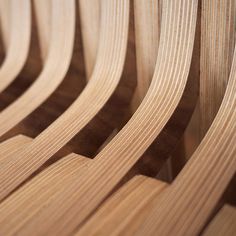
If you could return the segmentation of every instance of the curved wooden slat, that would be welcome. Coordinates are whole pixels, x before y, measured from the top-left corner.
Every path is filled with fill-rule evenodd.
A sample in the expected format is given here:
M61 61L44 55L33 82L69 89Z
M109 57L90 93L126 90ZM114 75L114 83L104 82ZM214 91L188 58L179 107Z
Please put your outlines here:
M228 236L234 236L236 232L236 223L235 225L236 219L236 208L232 206L228 205L225 205L217 214L210 223L204 231L202 235L205 236L223 236L221 235Z
M6 0L1 0L0 3L0 19L1 33L3 44L4 53L5 52L7 51L9 44L10 25L10 1Z
M0 144L0 162L5 159L7 155L15 153L20 149L24 146L22 145L30 144L28 143L32 140L30 138L22 135L18 135L11 138L1 143Z
M220 107L226 88L232 63L235 40L236 14L236 2L233 0L220 1L202 0L201 41L201 57L200 80L200 99L199 103L200 115L200 132L201 138L203 138L214 119Z
M50 47L47 60L44 66L43 70L39 76L29 89L14 102L5 109L0 113L0 137L20 122L46 100L54 91L62 81L68 69L71 59L73 47L74 38L75 22L75 14L74 1L72 0L68 1L68 3L62 0L60 3L55 0L51 3L53 3L52 27L51 41L53 42Z
M83 235L132 235L132 229L129 225L129 221L135 216L135 220L138 222L142 221L149 212L145 212L145 205L149 201L155 196L163 191L168 185L163 182L161 182L154 179L143 176L136 176L133 178L110 197L108 199L99 209L98 211L94 213L87 223L82 227L80 231L75 234L76 236ZM129 232L123 230L126 226L129 230ZM136 214L141 212L142 213L137 216Z
M9 29L5 29L7 34L4 41L9 40L8 44L5 41L5 45L7 48L6 57L0 69L0 92L2 92L17 76L20 72L24 65L26 61L28 54L30 42L31 26L31 7L30 0L16 1L18 0L12 0L8 3L3 3L3 8L4 4L9 4L6 8L10 10L9 15L10 20L9 25Z
M193 0L191 1L184 0L180 1L165 1L163 7L163 13L162 30L160 44L161 46L158 52L157 64L153 80L148 93L143 102L135 114L128 123L114 139L86 166L76 173L77 178L67 183L62 191L57 192L54 200L47 204L47 208L42 208L30 216L28 210L24 211L23 205L28 203L28 201L14 201L17 197L17 192L0 205L0 209L2 213L0 217L0 225L3 233L12 232L20 232L29 233L34 231L40 224L40 230L39 234L51 233L56 234L67 234L74 230L99 204L137 160L158 134L166 123L176 107L180 99L185 86L189 70L193 45L197 12L197 1ZM51 149L47 149L45 153L43 149L42 156L47 154ZM11 182L6 182L6 189ZM27 219L27 222L22 222L21 219ZM28 189L23 192L27 195ZM16 212L13 215L9 212ZM40 204L40 199L36 201ZM6 180L10 180L9 176ZM8 222L7 226L4 222Z
M106 211L115 199L119 197L118 193L116 194L105 203L96 214L95 213L83 228L79 231L77 235L96 235L100 233L104 235L197 235L204 225L208 217L236 170L236 163L234 143L236 139L236 112L235 108L236 102L236 52L230 79L224 99L219 112L209 131L190 161L175 181L160 194L158 193L155 197L151 196L143 200L141 196L137 195L132 199L132 203L141 198L132 208L135 209L130 215L132 219L126 219L126 208L122 208L129 200L125 199L125 195L120 197L119 204L114 211ZM209 230L210 233L217 229L217 233L221 232L220 235L226 235L222 231L233 230L233 227L226 227L214 224ZM141 186L131 186L132 180L129 185L142 193ZM151 195L155 188L148 192ZM144 220L149 216L147 222Z
M153 200L149 205L150 214L146 221L141 225L137 235L155 235L153 234L168 235L172 234L179 235L195 235L199 233L223 192L236 171L236 145L235 147L236 134L236 50L235 52L230 77L226 92L222 104L216 117L205 137L196 151L190 160L168 190L160 196Z
M111 3L108 1L103 1L104 13L102 20L103 27L101 33L101 43L99 46L98 57L94 72L89 84L78 98L65 113L28 145L28 147L21 150L16 154L8 157L2 167L1 176L0 178L2 183L0 193L1 198L3 198L12 190L32 173L36 170L65 144L93 118L106 102L118 84L122 72L124 61L127 42L129 11L129 1L125 0ZM61 133L62 128L67 132ZM89 108L87 104L92 104Z
M135 30L135 39L136 53L137 75L137 87L134 94L132 105L133 110L136 110L139 105L146 94L151 83L155 67L159 42L160 27L159 23L160 17L160 9L158 0L152 0L148 1L144 0L135 0L134 3Z
M80 0L78 1L79 5L81 24L82 36L84 53L86 72L86 79L87 77L88 81L92 74L96 60L98 44L99 43L100 23L100 3L101 5L100 0L89 0L91 1L84 0Z
M189 159L200 143L201 140L209 128L218 110L224 95L231 67L235 41L236 7L236 2L233 0L219 1L203 0L201 3L201 34L200 57L200 78L199 99L196 105L195 110L190 121L183 138L172 159L174 163L174 170L177 174L188 159Z
M33 3L34 3L36 18L38 30L40 47L41 51L41 56L43 61L46 62L46 61L48 54L50 43L50 36L51 32L50 28L52 19L51 18L52 8L51 4L52 4L51 0L43 0L37 1L39 0L34 0Z

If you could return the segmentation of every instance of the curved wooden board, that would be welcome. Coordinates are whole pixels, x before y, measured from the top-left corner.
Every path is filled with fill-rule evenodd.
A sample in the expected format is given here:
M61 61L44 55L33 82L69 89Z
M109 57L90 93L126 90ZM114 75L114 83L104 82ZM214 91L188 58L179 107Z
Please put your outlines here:
M50 47L47 60L42 71L39 76L33 84L16 100L3 110L0 114L0 137L16 125L26 117L32 112L48 98L55 90L64 78L69 66L71 59L73 49L75 25L75 13L74 2L75 1L71 0L66 3L62 0L60 4L55 0L53 3L53 21L52 23L53 27L51 39L52 43ZM66 14L62 14L63 11Z
M138 110L128 123L121 131L95 158L88 167L82 169L76 174L77 178L66 185L66 190L57 195L57 200L49 203L47 207L42 209L33 215L29 216L28 211L20 207L27 202L21 202L16 201L15 204L1 205L2 217L2 221L8 222L8 225L1 223L1 228L6 227L2 231L6 233L14 228L15 232L21 230L25 232L33 232L40 224L40 234L51 233L61 233L66 234L72 231L85 220L90 213L94 210L138 159L162 129L170 117L177 105L181 97L188 76L193 46L196 21L197 11L197 1L193 0L191 1L184 0L176 2L164 1L163 24L160 43L161 47L158 53L157 64L153 80L147 95ZM43 156L48 155L50 148L40 150ZM7 214L12 211L18 213L14 216L19 219L14 221L13 217ZM22 213L20 219L24 219L27 215L27 222L22 222L19 218L18 212ZM17 198L17 191L11 198L11 202L14 203L14 198ZM8 176L5 186L9 189L9 178ZM47 136L48 146L51 146L51 140ZM22 174L16 166L17 173ZM24 175L18 176L20 178L27 175L25 172ZM174 29L178 29L178 34Z
M22 69L26 61L28 55L30 43L31 27L31 5L30 0L16 1L18 0L11 0L9 3L1 2L3 3L2 7L6 10L6 18L7 16L7 10L9 10L9 16L10 20L8 24L3 22L3 27L5 24L5 28L3 30L5 34L5 38L6 56L3 63L0 68L0 93L15 79Z
M129 1L125 0L120 2L111 3L108 1L104 1L103 5L105 10L105 13L102 19L103 27L104 25L101 35L101 43L99 46L98 59L90 82L83 92L65 113L27 146L28 147L21 150L16 154L11 155L7 158L3 168L7 171L2 176L6 182L7 189L2 185L2 189L3 191L1 195L4 198L7 194L32 173L37 169L63 146L94 117L106 102L114 90L119 81L122 71L125 57L128 29L129 7ZM21 168L27 168L31 166L30 171L25 171L23 176ZM11 180L7 176L11 167L12 169ZM7 182L12 181L13 185L11 187ZM61 129L67 130L62 134ZM114 26L112 31L110 30L111 26ZM89 108L87 104L92 104ZM26 163L22 165L22 160ZM18 174L22 175L21 177L17 176ZM23 158L19 158L21 154ZM116 15L114 12L117 10ZM13 174L16 178L14 179Z
M157 196L149 205L150 214L144 223L140 225L137 235L141 235L145 234L150 235L156 234L165 235L175 234L176 235L195 235L200 232L210 214L236 171L236 147L235 145L236 135L236 52L235 50L229 81L224 98L218 113L205 137L189 161L170 187L161 197Z

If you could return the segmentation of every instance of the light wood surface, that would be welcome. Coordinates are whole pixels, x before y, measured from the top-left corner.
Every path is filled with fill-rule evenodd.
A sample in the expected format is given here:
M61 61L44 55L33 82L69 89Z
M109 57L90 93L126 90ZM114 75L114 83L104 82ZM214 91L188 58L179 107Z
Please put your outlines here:
M41 56L43 61L46 62L47 57L49 49L50 43L51 32L52 22L52 0L43 0L37 1L39 0L33 0L33 4L35 11L37 25L38 31Z
M19 136L14 136L14 137L5 141L1 143L0 144L0 161L2 161L10 154L12 154L16 152L30 142L32 140L29 137L21 135L17 135Z
M222 208L212 220L205 230L204 231L202 235L205 236L222 236L220 235L229 236L234 236L236 232L236 223L235 225L236 219L236 208L232 206L228 205L226 205L222 207Z
M1 174L2 184L1 187L1 199L5 196L32 173L38 168L54 154L91 120L96 113L100 110L114 90L120 78L123 67L127 40L129 10L128 6L129 4L127 0L126 1L110 3L106 1L103 4L106 10L102 19L104 26L103 30L101 33L101 43L99 46L98 60L90 82L84 91L65 113L55 122L37 137L27 148L20 150L17 154L10 156L3 166ZM114 10L115 6L120 8L116 15L114 15ZM11 180L12 184L9 185L9 175L11 175ZM88 109L87 103L94 104ZM61 129L68 131L61 134ZM110 26L114 26L112 31L109 30ZM109 24L106 28L104 24ZM14 166L12 163L12 158L14 161ZM107 68L108 62L110 66ZM6 185L2 182L6 181ZM121 23L122 26L118 27Z
M199 87L199 94L195 109L191 119L186 130L183 138L173 157L173 167L177 172L180 170L196 149L213 121L221 103L224 95L231 67L235 41L236 8L235 2L234 0L224 1L219 1L203 0L201 4L201 9L200 20L201 24L200 55L200 67L199 69L200 79L195 86ZM175 167L180 163L180 169Z
M202 139L210 126L218 111L222 101L228 80L231 67L235 42L236 12L236 2L233 0L219 1L203 0L202 5L201 37L201 49L200 90L200 102L199 100L200 108L200 133Z
M233 148L235 140L235 108L236 100L235 96L236 61L234 61L230 79L224 99L219 112L205 138L189 162L174 182L160 193L158 192L156 196L152 196L152 192L154 192L156 187L149 191L149 198L146 192L142 191L142 186L134 184L133 180L128 184L141 194L135 194L132 200L134 205L130 211L130 218L125 218L127 206L123 208L128 201L125 194L120 196L118 191L113 197L108 199L82 228L76 235L100 235L173 235L197 235L201 230L217 202L236 170L235 153L235 148ZM108 211L110 204L119 196L119 203L114 211ZM221 229L227 233L227 231L235 233L234 227L222 225ZM229 215L229 224L233 221L233 217ZM227 146L230 142L232 146L228 150ZM219 223L216 223L217 227L221 227ZM214 221L212 228L214 231Z
M1 1L1 5L2 11L6 11L5 17L10 18L9 22L5 23L3 15L3 35L5 35L4 39L6 50L6 56L2 65L0 69L0 76L1 80L0 87L0 92L2 92L7 86L12 83L22 69L26 61L29 49L30 42L31 24L31 5L30 0L24 0L20 2L16 0L10 0L9 2L5 1ZM7 31L6 25L9 27Z
M10 1L5 0L1 0L0 3L0 19L1 31L1 35L3 43L4 50L5 54L8 48L9 43L10 25Z
M36 229L40 224L40 232L37 231L38 234L53 233L67 234L81 223L99 204L132 166L163 127L178 103L184 88L188 74L193 45L197 12L197 1L188 1L174 2L169 1L164 3L163 20L162 24L163 30L160 41L162 46L159 50L158 55L158 60L153 80L147 95L138 110L125 127L115 137L95 158L87 168L81 168L77 175L76 181L68 183L64 191L57 200L52 201L44 208L31 217L20 229L28 233ZM14 200L17 196L17 191L11 198L7 204L2 203L1 208L2 213L0 222L8 222L8 224L1 223L2 232L6 234L14 229L16 230L22 224L22 220L15 221L12 215L8 215L8 212L21 212L20 219L24 219L23 215L29 215L28 211L21 208L22 203ZM172 27L176 27L181 31L177 35ZM182 47L180 43L185 41L188 47ZM163 106L168 107L167 111L163 110ZM173 77L173 73L180 76ZM176 93L172 94L173 88ZM16 220L18 214L15 214ZM148 104L152 104L151 108ZM173 40L166 40L168 38Z
M167 235L173 234L178 235L195 235L200 232L206 221L236 170L236 150L235 146L236 134L235 130L236 128L236 111L235 107L236 103L236 50L235 52L230 77L225 95L219 111L207 134L194 154L169 189L160 197L158 197L150 203L150 214L138 231L137 235L142 235L146 233L150 235L156 234Z
M79 0L78 3L79 8L80 12L81 25L83 44L83 49L85 61L86 71L86 77L88 81L91 76L94 68L94 67L96 60L98 45L99 41L100 27L100 21L101 23L100 14L101 16L100 7L100 0L89 0L91 1L83 0Z
M79 0L21 0L0 0L1 47L0 52L0 142L0 185L0 235L50 235L128 235L236 235L235 222L236 123L236 57L235 40L236 0L215 1L205 0L114 0L91 1ZM188 121L192 134L180 140ZM186 164L186 149L192 155ZM197 105L192 118L189 122L195 103ZM175 148L179 141L182 145L181 149ZM1 78L1 71L7 73Z
M75 234L76 235L132 235L132 230L130 226L130 222L134 219L134 215L137 223L143 221L148 213L145 209L145 205L156 195L162 191L168 186L165 183L145 176L135 176L113 195L96 211L88 222L84 225L80 231ZM125 228L128 228L128 231L124 231Z
M132 100L134 112L139 105L146 94L150 85L153 75L155 67L156 62L159 43L160 25L160 10L159 1L155 0L148 1L142 0L135 0L134 3L135 30L136 50L137 78L137 87Z
M1 136L15 126L40 105L50 96L62 81L68 69L72 55L74 35L75 25L75 14L74 1L70 0L67 4L62 0L60 4L55 0L53 3L53 28L51 37L51 41L56 42L51 45L49 51L47 60L42 71L39 76L36 80L19 98L0 113L0 136Z

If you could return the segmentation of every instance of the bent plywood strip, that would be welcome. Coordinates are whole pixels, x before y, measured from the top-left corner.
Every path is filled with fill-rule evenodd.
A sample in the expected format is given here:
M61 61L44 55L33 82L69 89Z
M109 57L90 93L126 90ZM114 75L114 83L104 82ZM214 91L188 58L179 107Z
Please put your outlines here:
M235 207L228 205L226 205L222 207L222 208L213 219L204 231L203 234L203 236L222 236L220 235L229 236L234 236L236 231L236 223L235 225L236 219L236 211Z
M75 235L79 236L80 235L132 235L132 227L130 227L130 223L135 217L135 221L140 222L144 220L148 212L145 211L145 204L156 195L165 189L168 185L163 182L161 182L154 179L143 176L136 176L133 178L114 194L110 197L108 199L93 215L90 219ZM139 214L137 217L137 212Z
M184 0L179 2L166 1L164 4L161 38L160 43L161 47L158 53L157 64L153 80L147 95L138 110L128 123L121 131L95 158L88 166L80 169L75 180L67 184L62 194L55 200L32 216L27 210L21 209L23 202L13 201L18 196L16 191L11 198L6 206L3 202L0 208L2 214L0 220L0 225L3 233L12 232L19 230L29 233L36 229L40 225L40 230L37 234L54 233L68 234L73 231L98 205L132 166L160 131L168 120L178 103L183 91L187 78L190 64L193 45L197 12L197 1L188 1ZM27 216L28 221L24 223L20 220ZM18 219L17 213L21 212L21 217ZM9 212L15 212L14 218ZM179 29L178 35L174 29ZM6 182L7 188L10 182ZM9 176L6 180L10 181ZM7 225L2 222L8 222Z
M146 1L144 0L135 0L134 3L135 30L135 39L136 53L137 75L137 87L135 91L132 103L134 111L139 105L146 94L150 85L153 75L155 67L157 57L157 53L159 44L160 24L160 12L159 1L155 0Z
M202 0L202 7L201 30L201 58L200 81L200 102L199 100L200 108L200 133L202 139L210 126L216 115L222 101L226 88L232 63L235 40L236 14L236 2L233 0L220 1Z
M39 76L29 89L26 90L16 101L11 104L0 113L0 137L16 125L32 112L48 98L55 90L62 81L68 69L71 59L73 47L74 38L75 22L75 14L74 1L72 0L66 2L62 0L59 3L57 0L53 0L52 27L51 39L52 45L51 43L50 47L47 60L44 65L43 69Z
M47 58L48 50L49 52L50 41L52 17L52 1L50 0L43 0L37 1L39 0L34 0L33 3L35 10L37 24L39 39L41 55L43 61L45 62Z
M0 92L2 92L10 83L14 81L14 80L20 72L24 65L26 61L28 54L30 42L31 28L31 5L30 0L16 1L18 0L10 0L10 3L2 3L2 7L6 6L6 11L9 10L10 25L9 23L8 28L5 33L10 35L6 36L9 40L8 44L5 46L7 47L6 52L6 56L3 63L0 68Z
M3 45L4 52L6 53L6 52L8 48L9 43L10 25L10 1L6 0L1 0L0 3L0 18L1 34Z
M96 60L98 44L99 43L100 23L100 17L101 13L100 12L101 9L100 4L100 0L89 0L91 1L83 0L79 0L78 2L80 13L81 24L82 36L83 44L83 48L86 70L86 78L88 79L90 78L93 71Z
M108 1L103 1L104 13L102 20L103 27L101 33L101 38L96 65L90 82L83 92L65 113L61 116L50 126L36 138L24 149L20 150L17 154L9 156L8 161L5 162L0 178L2 182L0 194L2 199L12 190L45 162L63 146L79 131L91 120L107 101L119 82L123 67L127 41L129 10L129 2L125 0L124 1L111 3ZM61 134L61 129L67 130ZM117 7L117 13L115 13L115 7ZM88 108L88 103L92 105ZM13 184L8 184L10 180ZM110 30L111 25L113 30ZM2 183L6 180L5 184ZM11 175L9 180L9 174Z
M22 135L18 135L5 141L0 144L0 161L4 160L8 155L16 152L30 142L31 139L28 137Z
M194 235L199 233L223 192L236 171L236 145L235 147L236 134L236 50L235 50L233 62L228 85L224 98L219 111L210 129L198 148L172 185L160 198L159 196L149 204L150 214L146 221L140 227L137 235L144 235L142 234L152 235L157 233L163 235L175 234L176 235Z

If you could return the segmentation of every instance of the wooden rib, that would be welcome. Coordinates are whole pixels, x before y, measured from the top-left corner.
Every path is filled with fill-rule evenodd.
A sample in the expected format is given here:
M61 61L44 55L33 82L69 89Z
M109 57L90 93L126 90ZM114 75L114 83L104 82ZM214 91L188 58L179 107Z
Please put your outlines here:
M223 97L229 76L232 60L235 41L236 8L235 0L217 1L205 0L202 1L201 14L201 41L200 54L201 58L200 67L200 101L197 102L194 112L176 153L172 158L174 162L174 167L183 165L191 156L198 146L201 140L207 131L215 116L218 110ZM179 168L175 169L178 173Z
M0 161L4 160L9 153L13 154L14 151L15 153L25 145L29 143L32 140L28 137L23 135L18 135L5 141L0 144Z
M52 4L51 0L43 0L37 1L39 0L35 0L33 1L35 10L37 26L38 30L41 55L43 61L45 62L47 58L49 49L50 35L51 17L52 8L51 4Z
M235 225L236 219L236 211L235 207L229 205L225 205L217 214L204 231L203 234L203 236L223 236L221 235L228 236L235 236L236 232L236 223Z
M60 1L54 0L52 1L53 7L53 16L51 42L53 42L50 47L47 60L44 66L43 70L39 76L30 88L21 96L17 100L11 104L4 110L0 114L0 136L1 136L15 126L40 105L51 95L64 78L69 66L71 59L73 47L74 38L75 22L75 15L74 0L65 1L61 0Z
M133 178L107 200L102 206L91 218L82 228L76 235L119 235L125 235L119 231L126 226L129 227L129 222L137 212L142 212L142 214L139 214L139 221L145 219L145 216L147 213L144 208L145 204L156 195L162 191L167 185L163 182L158 181L154 179L143 176L136 176Z
M158 0L135 0L134 3L135 30L135 39L136 53L137 75L137 85L132 102L132 107L135 111L139 105L146 94L150 85L153 75L155 67L157 57L157 53L159 44L159 36L160 32L159 21L160 16L159 2Z
M235 42L236 6L236 2L232 0L219 1L203 0L202 5L201 44L201 61L200 78L201 76L200 85L200 134L202 138L209 128L219 108L223 98L228 80L231 66L232 64L233 53Z
M98 57L94 72L89 84L78 98L64 114L59 117L56 121L37 137L25 148L21 150L16 154L9 157L2 167L2 171L0 175L1 182L0 193L0 198L3 198L36 170L63 146L87 124L91 120L107 101L114 90L120 79L123 67L127 42L129 11L129 0L124 0L111 2L107 0L102 3L105 15L102 18L101 44L99 46ZM91 104L89 108L87 104ZM62 128L65 132L61 132Z
M12 227L4 220L0 222L5 225L0 229L1 234L8 235L14 235L15 233L23 235L28 235L24 228L21 228L32 216L46 207L52 201L56 200L55 193L62 191L68 182L77 178L76 173L81 167L88 165L88 161L89 162L93 161L85 157L73 153L68 155L54 164L50 166L42 172L37 175L31 182L25 184L18 190L16 195L11 195L2 203L5 208L11 208L11 201L13 197L16 205L26 201L29 203L22 205L25 213L26 210L29 214L22 217L25 214L18 213L12 220ZM36 235L40 234L40 227L34 230ZM14 211L10 210L7 214L12 215ZM33 201L32 200L32 196L37 196ZM27 195L25 195L25 189L27 189Z
M0 3L0 16L1 34L3 43L4 51L6 52L8 48L9 44L10 24L10 1L8 0L1 0Z
M6 57L0 69L0 92L2 92L17 76L20 72L24 65L26 61L28 54L30 42L31 26L31 7L30 0L16 1L18 0L12 0L8 3L10 12L9 13L10 21L9 28L7 33L9 34L5 40L9 39L9 43L7 45L7 50Z
M17 197L17 192L12 195L7 205L3 202L0 206L1 215L0 218L0 230L6 234L10 230L20 224L22 232L30 234L38 228L37 234L67 234L73 231L101 202L138 159L162 129L168 120L178 103L180 99L185 86L189 70L193 45L197 12L197 1L181 0L183 1L165 1L163 4L163 14L162 29L156 69L153 80L148 93L143 102L135 114L128 123L100 153L95 158L86 168L81 168L77 174L77 178L64 186L63 190L47 206L39 211L33 216L21 206L28 203L28 201L14 201ZM4 185L6 187L14 185L7 181L12 179L9 174ZM22 225L20 221L27 217L28 221ZM20 212L21 215L20 220L14 220ZM46 155L43 149L39 151ZM49 139L48 143L51 144L52 140ZM27 195L27 189L23 193ZM22 178L19 174L17 178Z
M236 50L235 52L230 77L225 95L219 111L211 127L195 153L171 186L161 197L159 196L149 204L150 215L140 228L137 235L154 235L158 234L163 235L195 235L199 233L216 204L236 170L236 145L235 147L236 134Z
M100 19L100 0L89 0L91 1L83 0L79 0L79 5L81 24L82 35L84 55L85 60L86 74L86 78L89 79L92 74L94 68L96 56L97 56L97 51L99 39Z

